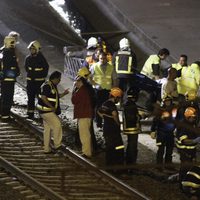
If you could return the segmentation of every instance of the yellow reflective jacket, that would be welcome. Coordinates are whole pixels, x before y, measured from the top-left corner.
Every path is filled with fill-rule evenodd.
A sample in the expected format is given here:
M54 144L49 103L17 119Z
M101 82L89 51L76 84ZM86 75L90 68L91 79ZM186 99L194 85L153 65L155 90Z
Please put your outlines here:
M181 73L181 77L178 81L177 87L179 95L180 94L186 95L185 94L185 93L191 90L193 90L197 92L199 87L200 81L200 73L199 66L197 64L193 63L192 65L187 67L183 67Z
M106 66L103 66L106 68L104 72L102 69L102 68L99 63L96 63L94 66L94 72L93 79L97 84L101 86L102 89L105 89L110 90L112 86L112 76L114 68L114 66L109 64L108 62Z

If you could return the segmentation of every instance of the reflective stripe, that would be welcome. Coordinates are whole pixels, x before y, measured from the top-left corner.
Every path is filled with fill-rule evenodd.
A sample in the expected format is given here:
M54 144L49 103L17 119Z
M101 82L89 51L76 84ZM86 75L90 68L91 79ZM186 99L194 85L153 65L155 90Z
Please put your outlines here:
M163 143L159 142L155 144L158 146L163 145L161 144Z
M186 187L199 188L200 188L200 184L196 184L192 182L186 181L182 181L182 185Z
M58 101L56 99L47 97L47 100L54 102ZM39 98L43 98L41 97L43 96L39 95L38 94Z
M181 136L179 139L181 141L188 138L188 136L186 135Z
M196 148L196 144L195 146L189 146L183 145L176 143L176 146L180 149L195 149Z
M15 67L11 67L11 70L15 70L17 68Z
M197 178L198 179L200 179L200 175L197 174L197 173L189 171L187 174L191 175Z
M1 118L6 119L10 117L11 116L1 116Z
M11 78L6 78L2 81L15 81L15 79Z
M121 146L116 146L115 148L116 150L123 149L124 149L124 145L119 145Z
M37 107L39 110L46 111L52 111L52 109L51 108L39 105L37 105Z
M44 81L46 79L44 78L33 78L27 77L26 80L30 80L39 81Z
M35 68L33 69L32 67L28 67L29 70L40 71L44 70L42 69L44 68Z

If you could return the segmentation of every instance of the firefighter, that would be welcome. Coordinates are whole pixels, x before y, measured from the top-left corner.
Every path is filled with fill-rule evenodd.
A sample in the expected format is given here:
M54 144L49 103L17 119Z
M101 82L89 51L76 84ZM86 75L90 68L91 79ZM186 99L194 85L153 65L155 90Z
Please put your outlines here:
M120 40L119 45L120 49L113 55L113 65L115 66L115 70L117 74L117 76L119 83L119 88L125 93L130 86L130 82L132 77L133 72L134 74L134 69L138 68L137 67L137 59L135 54L131 49L129 40L126 38L124 38Z
M109 93L111 88L117 85L116 80L116 74L114 68L114 66L109 64L107 61L106 54L102 52L99 56L99 62L98 62L92 66L91 70L92 78L92 83L95 88L97 98L96 107L96 111L95 118L97 127L101 129L102 127L102 120L97 113L98 108L102 105L102 103L106 101L109 97Z
M126 159L126 164L135 164L137 159L138 149L137 150L138 142L138 135L141 131L140 121L140 117L136 103L137 99L137 93L132 89L134 88L130 88L127 92L127 99L125 103L123 105L123 133L128 136L127 137Z
M190 130L187 126L189 127L193 127L193 128L197 127L196 119L197 115L197 112L195 108L189 106L189 107L186 108L184 112L184 119L182 124L185 126L177 127L176 140L176 144L178 151L180 155L181 167L180 165L179 178L180 184L184 179L184 178L189 170L193 165L194 161L195 163L196 155L196 146L199 141L199 137L196 137L196 134ZM182 189L182 186L180 185L181 187Z
M157 80L161 78L160 73L160 68L161 60L165 60L170 54L169 50L165 48L159 50L158 54L154 55L150 55L148 59L146 61L141 71L141 73L145 75L154 80Z
M57 71L54 71L50 76L48 81L47 81L41 86L38 98L38 103L37 108L43 119L44 131L44 136L43 134L44 140L44 152L47 153L51 153L52 151L51 146L50 148L51 132L53 135L54 140L54 145L55 149L59 149L61 147L62 135L62 128L60 118L57 116L62 113L61 112L59 99L69 93L69 91L67 88L63 93L59 94L56 86L60 83L61 77L61 73Z
M164 167L169 168L172 163L172 156L174 144L174 131L176 127L175 127L173 115L173 108L174 108L171 97L165 97L167 98L163 99L162 105L160 110L160 114L158 116L154 117L153 122L151 128L152 133L151 134L152 138L155 138L155 133L156 135L156 144L158 148L156 156L156 161L158 165L158 169L163 169L163 167L164 163L166 165Z
M39 95L38 94L40 90L41 85L44 83L48 73L49 67L49 65L46 59L40 51L41 47L40 43L36 40L31 42L30 43L27 48L29 49L30 53L25 59L25 69L27 73L27 78L26 76L27 84L27 94L28 98L27 113L29 119L33 119L34 118L35 104L35 97Z
M6 36L4 39L4 45L2 48L1 68L1 73L3 74L2 78L1 87L1 118L4 120L9 120L10 118L10 110L12 106L13 102L14 90L16 79L19 75L20 74L20 70L18 64L15 52L15 48L16 42L15 38L10 36Z
M94 57L95 55L95 51L97 50L98 46L98 42L97 38L93 37L92 37L90 38L89 38L87 42L86 53L85 61L83 62L83 66L85 66L89 68L90 68L92 64L96 62L96 58Z
M98 113L103 119L104 120L103 129L103 134L105 141L105 150L106 164L109 165L118 165L123 164L124 160L124 147L121 135L120 125L119 116L117 108L115 104L119 102L123 94L122 90L119 88L115 87L111 89L109 99L99 108Z
M198 165L194 165L187 173L183 180L182 179L181 185L182 183L182 188L185 194L190 198L194 200L198 200L200 196L200 166Z

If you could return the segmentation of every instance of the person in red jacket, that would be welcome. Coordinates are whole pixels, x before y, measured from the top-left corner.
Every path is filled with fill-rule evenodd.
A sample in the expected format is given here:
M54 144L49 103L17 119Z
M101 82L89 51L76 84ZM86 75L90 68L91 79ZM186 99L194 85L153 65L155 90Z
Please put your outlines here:
M76 77L72 94L72 98L71 100L74 106L74 119L78 119L78 126L81 144L82 144L82 152L84 157L91 157L92 155L92 146L90 130L91 125L93 116L93 109L90 91L88 87L88 84L86 79L80 76Z

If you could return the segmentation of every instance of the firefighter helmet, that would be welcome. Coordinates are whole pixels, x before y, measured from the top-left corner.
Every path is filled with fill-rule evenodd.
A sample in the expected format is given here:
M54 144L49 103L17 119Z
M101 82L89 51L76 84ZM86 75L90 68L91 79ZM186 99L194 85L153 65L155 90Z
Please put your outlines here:
M34 47L38 53L40 51L41 47L40 43L36 40L31 42L30 43L27 48L30 49L32 47Z
M91 49L89 48L94 47L96 48L98 45L98 40L94 37L92 37L88 39L87 45L87 49Z
M16 43L19 39L20 35L19 33L15 31L10 31L12 32L9 32L8 36L14 37L16 41Z
M14 48L16 44L16 42L15 38L10 36L6 36L4 39L4 47L7 48Z
M87 67L83 67L79 69L77 75L81 77L87 78L90 73L89 69Z
M197 96L197 93L193 90L191 90L187 92L186 91L185 96L186 100L189 101L195 100Z
M196 109L192 107L188 107L188 109L187 107L184 113L184 116L187 118L191 117L195 117L197 113L196 114Z
M130 47L130 44L128 39L126 38L124 38L120 40L119 45L120 49L122 49Z
M117 87L115 87L111 89L110 94L111 95L114 97L122 97L123 93L121 89Z

